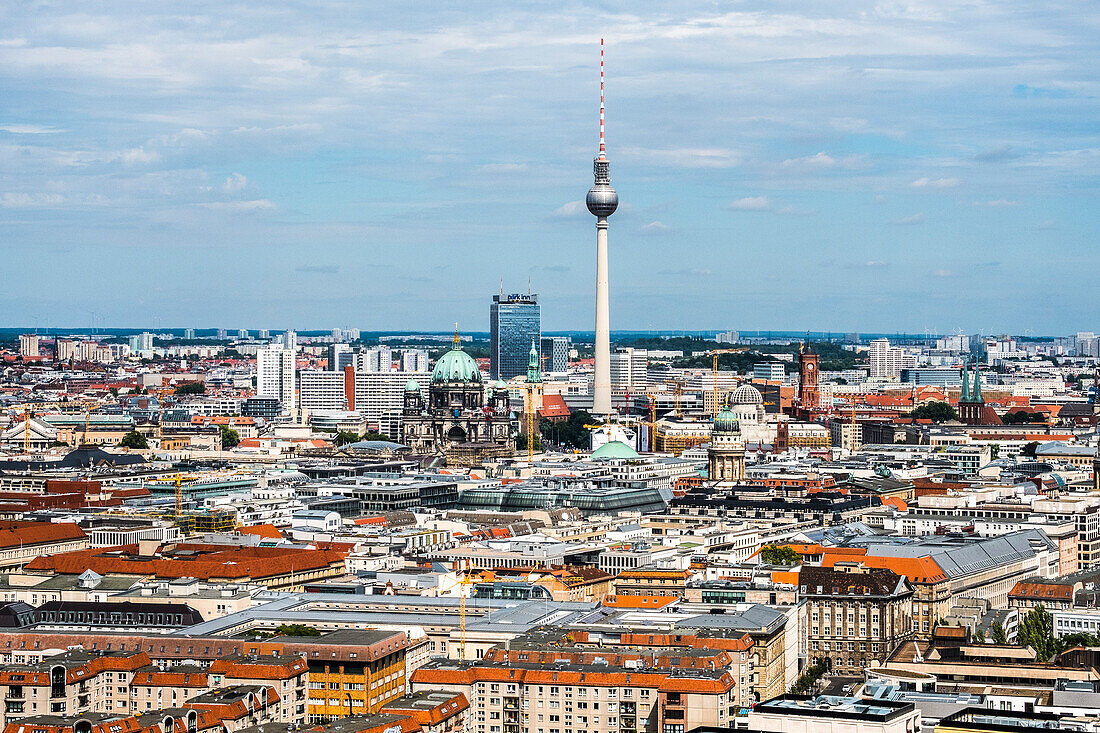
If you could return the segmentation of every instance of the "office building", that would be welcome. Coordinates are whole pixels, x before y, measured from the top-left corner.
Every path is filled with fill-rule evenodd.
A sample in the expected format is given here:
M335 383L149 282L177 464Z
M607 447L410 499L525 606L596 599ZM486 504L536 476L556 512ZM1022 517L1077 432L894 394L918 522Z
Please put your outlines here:
M533 342L541 345L541 313L536 294L494 295L490 310L490 375L492 379L507 380L527 373L530 348Z
M40 355L39 350L39 337L34 334L24 334L19 337L19 343L20 355L24 357L37 357Z
M218 328L216 332L216 336L218 340L227 340L227 330L223 328Z
M309 370L300 372L299 397L300 408L311 412L318 411L343 411L349 409L349 403L355 396L347 394L349 386L354 390L354 382L346 379L343 371L331 371Z
M616 350L610 357L612 391L614 398L621 399L628 394L643 394L648 384L647 372L648 360L648 350L629 347L624 347Z
M426 371L412 372L393 370L385 372L360 370L355 370L354 381L354 409L362 415L371 423L379 425L379 431L396 439L401 435L402 413L406 388L411 380L421 390L426 390L430 383L431 373Z
M739 343L739 331L730 331L720 333L716 335L715 340L717 343L734 344Z
M257 396L278 398L284 411L291 411L296 408L295 391L295 352L278 345L273 345L257 350Z
M782 382L785 378L785 365L781 362L773 361L757 363L753 365L753 381L773 381Z
M355 355L348 344L342 343L334 343L328 347L328 370L334 372L342 372L345 367L355 365Z
M195 340L195 328L185 328L183 334L183 340Z
M554 373L564 373L568 371L569 354L571 347L571 338L562 336L544 336L541 340L541 347L542 371Z

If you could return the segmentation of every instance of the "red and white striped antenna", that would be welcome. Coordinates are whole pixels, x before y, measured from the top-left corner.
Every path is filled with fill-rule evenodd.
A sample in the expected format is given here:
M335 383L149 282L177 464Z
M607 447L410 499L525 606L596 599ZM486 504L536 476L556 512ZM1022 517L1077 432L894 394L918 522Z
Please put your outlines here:
M600 44L600 129L599 156L601 159L605 158L605 129L604 92L604 39L601 37Z

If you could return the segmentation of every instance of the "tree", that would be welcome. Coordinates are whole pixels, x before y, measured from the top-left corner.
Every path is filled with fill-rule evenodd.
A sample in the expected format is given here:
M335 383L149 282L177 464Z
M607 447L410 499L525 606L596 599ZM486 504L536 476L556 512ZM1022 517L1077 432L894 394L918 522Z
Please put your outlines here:
M1030 413L1024 410L1021 410L1013 412L1009 412L1001 417L1003 424L1020 424L1043 423L1047 422L1044 413Z
M975 642L980 644L984 644L986 640L984 632L982 629L977 629L974 633L973 638Z
M801 556L790 546L782 545L765 545L760 550L759 555L761 562L772 565L779 565L788 566L799 564L802 560Z
M928 419L938 423L959 419L955 409L945 402L932 401L919 406L908 414L909 417L917 419Z
M1078 633L1068 634L1062 637L1058 641L1060 651L1075 647L1095 647L1100 646L1100 637L1086 632L1076 632Z
M1036 440L1028 443L1022 448L1021 453L1024 456L1034 458L1036 457L1036 451L1040 444Z
M148 442L144 435L135 430L131 430L123 436L119 444L121 447L133 449L148 449Z
M260 638L271 638L277 636L320 637L322 633L315 628L304 624L293 623L289 624L284 623L276 627L274 631L266 632L257 632L255 635Z
M994 644L1003 645L1007 644L1007 636L1003 626L999 621L993 623L992 630L992 640Z
M387 442L391 441L391 436L377 431L369 430L363 434L360 439L366 441L385 441Z
M522 433L516 437L516 446L518 451L527 451L528 447L528 436ZM533 438L533 446L532 450L535 452L540 452L544 450L542 439L536 434Z
M234 430L223 424L220 427L222 449L230 449L237 446L240 442L240 437L238 431Z
M174 395L198 395L205 394L206 390L205 384L202 382L188 382L176 386L174 390Z
M116 397L119 395L119 391L117 387L109 387L109 392L112 396Z
M1030 647L1035 651L1037 660L1046 661L1056 654L1058 650L1058 644L1053 632L1053 619L1050 613L1040 604L1029 612L1021 621L1017 635L1017 641L1020 646Z
M359 442L360 438L359 434L351 431L338 431L332 441L334 445L338 447L349 444Z
M560 444L566 447L582 450L588 449L591 441L590 430L584 426L593 422L592 416L584 410L579 410L571 413L568 420L551 424L544 424L540 425L543 435L549 440Z

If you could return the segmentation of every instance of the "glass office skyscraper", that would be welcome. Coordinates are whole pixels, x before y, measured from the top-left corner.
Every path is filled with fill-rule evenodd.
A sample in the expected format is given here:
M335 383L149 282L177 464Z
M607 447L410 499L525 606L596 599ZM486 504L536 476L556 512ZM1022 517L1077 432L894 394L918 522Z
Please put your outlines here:
M526 375L531 345L534 340L536 349L541 349L541 313L536 294L511 294L507 295L494 295L490 310L490 375L492 379L508 380L516 375Z

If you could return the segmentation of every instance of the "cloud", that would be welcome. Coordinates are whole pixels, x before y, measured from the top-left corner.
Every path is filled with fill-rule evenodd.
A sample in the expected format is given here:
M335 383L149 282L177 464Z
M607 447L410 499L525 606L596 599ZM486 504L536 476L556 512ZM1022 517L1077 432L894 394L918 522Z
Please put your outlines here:
M864 263L862 267L869 269L879 269L887 267L888 265L885 261L877 260L869 260Z
M222 186L222 190L228 193L234 193L239 192L245 188L247 184L247 178L242 174L233 172L226 180Z
M1005 144L994 148L979 152L974 156L974 160L981 163L999 163L1008 161L1019 157L1020 155L1009 145Z
M530 272L536 272L555 273L559 274L571 271L571 267L564 265L536 265L529 268Z
M583 214L588 214L587 206L584 200L577 200L568 202L557 208L552 214L553 217L560 218L571 218L579 216Z
M951 270L945 269L936 269L932 274L936 277L945 278L954 276L954 274Z
M997 200L981 201L975 201L974 206L991 208L1012 207L1019 205L1017 201L1004 199L995 199Z
M641 231L648 233L664 233L670 231L670 227L660 221L656 220L641 226Z
M891 223L898 225L914 225L923 223L927 216L923 213L917 213L912 215L893 220Z
M1058 228L1058 223L1054 220L1045 220L1037 223L1037 228L1041 230L1053 230Z
M737 150L723 148L682 148L668 149L626 148L621 153L626 157L635 158L658 165L687 168L727 168L734 167L740 164L742 156Z
M935 188L939 189L946 188L950 188L958 186L960 182L958 178L947 178L931 179L926 177L922 177L913 181L910 186L914 188Z
M1055 98L1059 99L1073 96L1068 90L1052 87L1037 87L1024 84L1017 84L1012 91L1012 96L1018 98Z
M213 210L235 212L259 212L276 210L277 206L272 202L266 199L260 199L256 200L223 202L211 202L196 204L201 207Z
M855 154L843 156L833 156L823 151L811 156L785 159L780 165L785 168L805 170L829 170L833 169L854 170L867 167L868 163L868 156L861 154Z
M323 274L337 274L340 269L338 265L311 265L301 264L296 267L295 271L300 273Z
M34 194L22 192L9 192L0 194L0 207L9 208L25 208L49 206L61 206L65 201L64 197L59 194Z
M5 124L0 126L0 131L12 134L21 134L30 135L60 133L66 131L54 127L42 125L28 124Z
M125 165L145 165L157 162L162 158L158 152L150 150L148 151L141 146L121 152L118 157Z
M771 203L769 199L765 196L758 196L754 197L747 197L739 199L729 204L728 208L733 210L748 211L765 211L770 209Z

